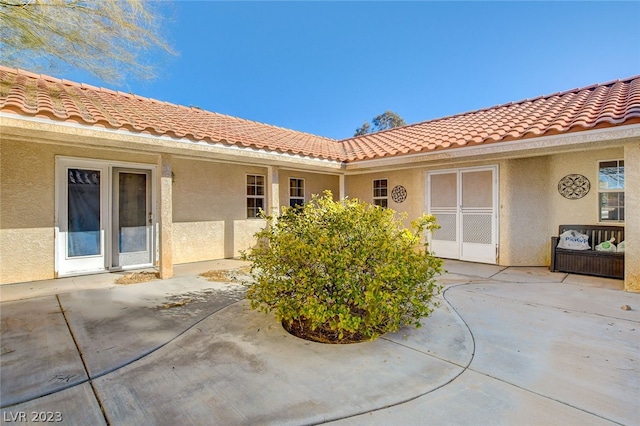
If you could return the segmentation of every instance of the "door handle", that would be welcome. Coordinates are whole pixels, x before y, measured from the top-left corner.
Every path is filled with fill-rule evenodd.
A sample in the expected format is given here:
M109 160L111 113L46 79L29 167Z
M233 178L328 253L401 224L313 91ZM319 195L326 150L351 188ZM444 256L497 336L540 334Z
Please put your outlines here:
M148 215L148 223L151 224L153 223L152 214L152 212L149 212Z

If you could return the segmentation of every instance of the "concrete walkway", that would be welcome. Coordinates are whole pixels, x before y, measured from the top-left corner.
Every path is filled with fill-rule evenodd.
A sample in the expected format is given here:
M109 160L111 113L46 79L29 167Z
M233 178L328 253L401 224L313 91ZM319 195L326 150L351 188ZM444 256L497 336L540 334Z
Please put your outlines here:
M330 422L341 424L430 424L438 425L521 424L539 425L640 424L640 294L621 292L620 281L551 273L544 268L511 268L451 261L446 262L447 273L438 279L445 286L441 306L417 329L410 327L372 342L347 345L325 345L301 340L286 333L273 317L249 310L242 287L234 283L211 282L197 275L207 270L239 268L243 263L229 260L177 266L175 279L123 286L114 284L117 273L1 286L0 421L7 424L44 416L63 424L101 424L124 425L153 424L312 424Z

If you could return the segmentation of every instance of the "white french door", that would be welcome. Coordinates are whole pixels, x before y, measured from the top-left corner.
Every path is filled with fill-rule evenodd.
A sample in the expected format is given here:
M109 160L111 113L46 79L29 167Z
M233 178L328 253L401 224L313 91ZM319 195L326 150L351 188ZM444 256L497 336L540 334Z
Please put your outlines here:
M58 157L56 162L56 274L60 276L99 272L114 269L151 266L154 262L153 172L153 166L127 167L121 163L116 164L98 161Z
M61 159L57 160L57 173L58 177L56 198L57 208L56 269L58 276L105 270L106 264L106 223L108 203L106 203L109 184L108 169L106 165L93 162L79 161L71 161Z
M497 260L497 209L498 203L497 166L461 169L432 172L427 173L427 211L436 216L437 222L441 227L430 236L430 249L439 257L496 264Z
M112 268L123 268L152 263L153 223L153 218L151 200L151 172L147 170L126 169L114 168L113 173L112 197L113 203L112 226Z

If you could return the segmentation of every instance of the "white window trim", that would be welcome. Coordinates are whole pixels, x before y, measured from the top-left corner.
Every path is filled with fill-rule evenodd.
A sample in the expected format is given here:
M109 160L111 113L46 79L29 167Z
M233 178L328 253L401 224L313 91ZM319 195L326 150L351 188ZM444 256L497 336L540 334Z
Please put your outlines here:
M386 200L387 208L389 205L389 179L387 178L375 178L377 179L372 179L372 185L371 183L372 192L372 196L373 204L376 205L376 200ZM386 183L387 195L385 196L376 196L375 193L375 183L376 181L380 181L385 179Z
M596 191L597 189L596 208L597 208L596 213L597 223L605 225L621 225L625 223L625 220L603 220L601 217L600 194L605 193L621 193L625 194L626 188L618 189L613 189L609 190L600 188L600 167L601 163L611 162L615 161L616 162L624 161L624 158L614 158L612 159L604 159L596 161ZM625 188L626 186L626 180L625 182ZM626 218L626 211L625 216Z
M300 201L302 202L298 204L304 204L306 201L305 190L306 186L306 182L304 178L293 177L289 177L289 185L288 189L289 195L289 206L291 206L291 202L294 200ZM298 181L302 181L302 187L303 195L302 197L296 196L291 196L291 181L294 180L294 179Z
M251 173L245 173L245 200L254 199L263 199L262 205L265 212L266 210L266 201L267 183L267 179L266 175ZM264 188L263 195L249 195L246 189L249 184L248 179L249 176L262 177L264 182L263 187ZM248 207L246 201L245 202L245 214L247 215L247 219L261 219L257 216L248 216Z

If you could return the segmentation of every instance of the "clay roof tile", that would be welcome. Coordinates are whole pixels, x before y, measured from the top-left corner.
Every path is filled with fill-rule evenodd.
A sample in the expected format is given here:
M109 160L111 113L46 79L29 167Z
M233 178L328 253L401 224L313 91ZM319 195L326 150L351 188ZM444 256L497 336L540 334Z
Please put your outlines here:
M212 144L232 145L348 162L443 149L453 149L470 144L476 145L569 132L640 122L640 76L508 103L347 139L341 141L239 118L147 98L127 93L0 66L0 109L23 115L44 116L54 120L73 122L154 135L163 135Z

